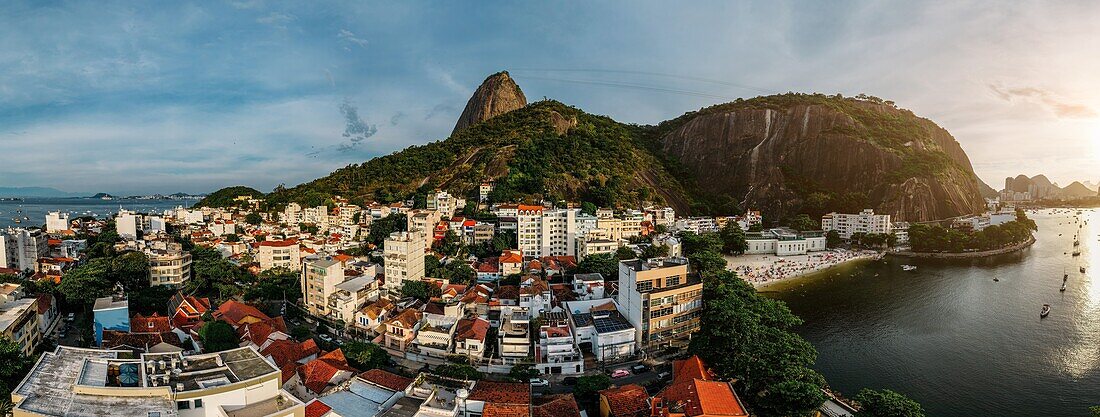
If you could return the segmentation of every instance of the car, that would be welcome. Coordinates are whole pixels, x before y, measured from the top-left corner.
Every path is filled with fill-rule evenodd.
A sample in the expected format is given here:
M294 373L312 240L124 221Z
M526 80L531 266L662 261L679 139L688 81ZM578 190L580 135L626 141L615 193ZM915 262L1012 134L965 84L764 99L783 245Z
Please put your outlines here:
M550 384L547 380L540 378L531 378L529 381L531 386L540 387L546 387L550 386Z
M635 374L640 374L646 372L650 370L650 368L644 365L640 364L631 367L631 371Z
M332 343L333 341L332 337L327 334L322 334L318 336L321 340L328 343Z
M579 378L572 376L568 376L564 378L563 379L563 384L569 386L577 385L576 384Z
M632 375L631 374L631 372L625 369L617 369L612 372L610 376L612 377L610 378L620 378L628 376Z
M67 318L66 316L66 321L70 322L74 321L75 317L75 313L68 313Z
M664 379L670 376L670 373L666 371L667 372L661 372L658 374L658 378L663 380Z

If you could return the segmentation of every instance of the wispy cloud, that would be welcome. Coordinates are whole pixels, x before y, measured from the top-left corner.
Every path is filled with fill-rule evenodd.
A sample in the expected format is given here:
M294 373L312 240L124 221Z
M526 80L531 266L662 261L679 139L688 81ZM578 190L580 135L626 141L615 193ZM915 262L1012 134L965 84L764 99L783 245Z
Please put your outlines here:
M295 15L291 14L273 11L266 15L256 19L257 22L266 25L272 26L277 28L286 29L288 24L298 19Z
M366 122L360 117L358 107L346 99L340 106L340 112L344 116L346 124L342 137L348 140L338 146L338 150L343 151L350 151L361 145L364 141L377 133L377 126Z
M359 37L353 32L346 29L342 29L338 32L337 37L341 40L347 42L351 44L357 45L362 48L366 48L369 42L365 39Z
M1098 115L1097 111L1090 106L1067 99L1049 90L1033 87L1008 87L992 83L987 85L995 95L1005 101L1011 102L1022 101L1040 104L1048 109L1057 116L1061 118L1091 118Z

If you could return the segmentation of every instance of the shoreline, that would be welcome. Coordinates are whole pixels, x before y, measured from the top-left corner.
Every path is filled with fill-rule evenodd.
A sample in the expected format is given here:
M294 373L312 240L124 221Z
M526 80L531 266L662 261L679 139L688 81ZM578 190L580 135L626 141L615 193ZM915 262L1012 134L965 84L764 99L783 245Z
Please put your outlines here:
M914 252L910 251L886 252L890 256L921 259L966 259L981 258L1006 254L1022 250L1029 247L1035 243L1037 239L1033 236L1028 240L1018 244L1002 248L983 251L954 253L950 252Z
M787 282L821 272L839 266L861 261L880 259L884 254L878 251L864 250L855 251L845 250L831 250L803 255L782 257L773 255L744 255L737 257L726 257L727 269L736 273L740 279L744 280L758 290L775 284Z

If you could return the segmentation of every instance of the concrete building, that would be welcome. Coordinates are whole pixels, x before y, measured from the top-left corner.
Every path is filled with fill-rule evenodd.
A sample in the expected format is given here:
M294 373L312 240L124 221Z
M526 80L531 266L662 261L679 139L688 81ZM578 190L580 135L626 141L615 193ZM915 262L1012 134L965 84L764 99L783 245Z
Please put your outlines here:
M59 233L65 230L69 230L70 226L69 216L68 213L63 213L59 211L52 211L46 214L46 233Z
M165 285L180 286L189 280L191 276L191 272L192 258L190 252L176 248L175 250L161 251L147 251L150 267L150 286Z
M702 311L702 282L696 273L690 273L687 260L683 258L655 258L647 261L637 260L628 260L619 262L619 292L617 300L623 314L636 329L636 344L643 350L686 346L691 334L699 328L699 317Z
M44 325L38 313L38 306L39 298L35 297L27 298L21 285L9 283L0 284L0 336L12 341L20 347L23 354L29 356L33 355L35 348L42 342Z
M328 256L322 258L310 259L303 263L301 271L302 277L300 283L305 306L311 315L320 316L327 314L328 297L336 291L336 285L345 281L344 266L340 261Z
M25 271L33 271L39 258L47 256L49 252L48 243L48 237L39 229L7 228L7 230L0 232L0 268L7 268Z
M888 234L892 233L892 224L890 215L882 214L875 214L873 209L864 209L858 214L854 214L830 213L823 216L821 222L822 230L827 233L832 230L836 230L842 239L850 239L853 233L876 234Z
M385 240L384 245L385 286L392 292L399 291L405 281L417 281L425 277L425 268L424 264L425 248L422 233L414 231L415 232L394 232Z
M305 404L281 388L281 371L266 360L251 346L216 353L189 355L177 353L146 353L134 358L131 351L87 349L59 346L56 350L43 354L26 377L12 391L13 412L15 417L71 416L164 417L305 417Z
M576 242L577 234L576 215L580 213L580 209L563 208L559 209L544 210L540 222L540 251L534 255L538 257L547 256L573 256L576 252Z
M810 252L826 250L826 239L822 232L799 232L786 228L778 228L755 232L746 233L747 250L745 254L770 254L781 256L801 255Z
M103 341L103 333L108 330L124 332L130 332L130 317L128 307L128 300L123 295L113 295L96 299L93 308L93 328L96 346L100 346Z
M571 301L565 302L564 308L570 319L577 344L581 350L590 352L601 362L620 360L628 358L635 353L637 344L636 339L637 332L634 326L623 316L617 303L610 299L595 299L593 300Z
M120 237L130 240L136 240L138 237L138 232L141 228L142 221L141 216L134 212L123 209L119 211L115 218L116 226L116 231Z
M291 270L299 270L301 263L299 242L293 238L289 240L265 241L258 243L256 259L260 266L261 270L266 270L276 268L285 268Z

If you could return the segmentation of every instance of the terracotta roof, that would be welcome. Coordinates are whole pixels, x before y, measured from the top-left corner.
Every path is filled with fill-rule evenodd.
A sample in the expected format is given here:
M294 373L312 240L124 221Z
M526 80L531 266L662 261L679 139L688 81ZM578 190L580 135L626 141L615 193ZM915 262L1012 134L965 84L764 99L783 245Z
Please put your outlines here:
M414 380L379 369L373 369L357 375L359 378L394 391L404 391Z
M485 380L481 380L476 383L467 400L478 401L483 401L487 403L510 404L529 404L531 396L529 384L525 383L499 382Z
M37 302L37 314L42 315L46 313L51 307L53 302L53 296L49 294L39 294Z
M673 373L675 382L688 381L695 379L711 380L712 376L701 360L696 354L686 360L677 360L673 362Z
M519 204L518 206L518 210L521 211L542 211L544 208L540 205L531 205Z
M370 305L366 306L360 311L369 317L372 320L382 316L385 311L391 309L393 306L392 302L384 298L380 298L380 299Z
M536 398L531 408L531 417L580 417L580 410L572 394L561 394L557 395L550 395Z
M253 306L233 300L229 300L218 307L218 311L220 318L224 319L236 327L240 325L241 321L249 317L252 317L261 321L269 320L271 318Z
M498 287L495 293L495 299L503 299L518 300L520 291L519 287L514 285L503 285Z
M321 417L333 409L327 405L320 400L315 399L306 404L305 411L305 417Z
M408 329L411 328L420 321L421 316L420 311L412 308L408 308L386 322L391 324Z
M499 263L523 263L522 253L511 251L504 251L499 258Z
M298 241L295 239L289 239L287 240L266 240L258 244L258 246L263 247L288 247L297 245Z
M615 387L599 391L600 395L607 401L611 417L639 417L648 416L649 412L649 396L643 387L635 384L630 384L619 387Z
M489 322L483 319L477 318L464 318L459 320L456 325L454 340L466 340L473 339L483 341L485 340L489 326Z
M321 394L329 384L333 377L340 371L354 371L347 363L346 359L343 354L342 350L337 349L298 367L297 372L301 382L307 389L316 394Z
M528 417L529 410L529 406L524 404L508 404L486 403L483 410L482 417Z
M699 379L677 382L665 388L659 396L666 406L676 405L682 407L684 415L689 417L702 416L748 416L728 383L716 381L710 381Z
M165 343L185 349L182 342L177 334L170 331L162 333L131 333L107 330L103 332L103 346L106 348L113 348L127 346L144 350L160 343Z
M147 317L138 314L131 318L130 323L131 332L136 333L158 333L169 332L173 329L169 317L159 316L156 312L152 315Z

